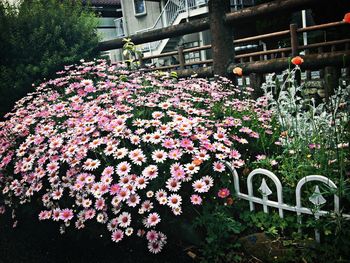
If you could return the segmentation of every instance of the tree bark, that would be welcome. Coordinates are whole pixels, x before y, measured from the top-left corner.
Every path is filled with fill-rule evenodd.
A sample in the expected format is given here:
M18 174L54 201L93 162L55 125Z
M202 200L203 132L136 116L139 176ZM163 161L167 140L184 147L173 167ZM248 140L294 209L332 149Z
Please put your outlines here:
M233 36L232 27L224 22L225 14L229 12L230 6L229 0L209 0L208 7L209 5L209 16L210 28L212 40L212 46L213 66L214 74L222 76L228 76L227 72L227 68L229 64L233 61L234 57L234 53Z

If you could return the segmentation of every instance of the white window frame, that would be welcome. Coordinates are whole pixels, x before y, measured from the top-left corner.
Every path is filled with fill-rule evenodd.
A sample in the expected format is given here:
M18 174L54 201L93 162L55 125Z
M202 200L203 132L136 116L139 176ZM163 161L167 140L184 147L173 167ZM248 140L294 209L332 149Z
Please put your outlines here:
M146 7L146 3L145 0L142 0L144 7L144 12L140 13L136 13L135 2L135 0L132 0L133 6L134 14L136 17L146 15L147 13Z

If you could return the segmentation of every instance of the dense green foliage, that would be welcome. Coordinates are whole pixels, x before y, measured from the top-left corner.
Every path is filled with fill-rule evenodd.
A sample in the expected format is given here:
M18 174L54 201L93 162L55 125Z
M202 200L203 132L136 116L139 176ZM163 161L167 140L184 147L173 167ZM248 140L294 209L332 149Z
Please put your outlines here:
M32 83L45 78L51 78L55 72L63 68L63 65L68 65L76 62L83 58L89 59L97 55L95 48L98 42L98 36L96 30L97 20L93 13L89 12L82 6L73 1L37 0L30 1L22 1L21 5L17 8L8 4L4 1L0 1L0 116L2 116L12 108L15 101L32 90Z

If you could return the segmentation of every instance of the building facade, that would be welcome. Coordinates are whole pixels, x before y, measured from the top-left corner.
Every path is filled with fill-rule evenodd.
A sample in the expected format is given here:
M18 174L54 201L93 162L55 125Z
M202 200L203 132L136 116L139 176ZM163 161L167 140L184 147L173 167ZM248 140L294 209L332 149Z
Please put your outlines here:
M201 17L206 16L208 12L208 0L121 0L121 7L123 16L117 19L116 23L119 30L119 36L127 36L173 25ZM139 46L145 57L175 50L181 45L185 48L197 47L210 44L211 43L210 32L208 30L202 32L190 34L184 36L161 40ZM204 50L192 53L186 53L185 58L186 62L191 62L209 59L211 55L209 51ZM255 0L231 0L231 9L235 10L254 5ZM173 64L178 62L176 56L164 59L157 59L157 66Z

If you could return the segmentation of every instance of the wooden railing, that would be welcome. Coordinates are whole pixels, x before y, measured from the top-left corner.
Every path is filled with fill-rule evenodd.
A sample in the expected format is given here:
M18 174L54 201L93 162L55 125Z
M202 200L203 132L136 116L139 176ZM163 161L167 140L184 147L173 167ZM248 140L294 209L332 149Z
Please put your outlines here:
M261 61L298 55L300 51L304 51L306 56L313 53L323 53L325 47L330 47L331 52L335 52L338 46L338 51L349 52L350 42L350 38L307 44L309 45L299 45L298 34L315 31L323 30L345 26L350 27L350 25L342 21L338 22L334 22L325 24L311 26L303 28L297 28L296 24L291 24L289 29L281 31L233 40L235 46L239 44L246 44L263 40L284 36L289 37L289 47L275 48L267 50L237 54L234 59L236 63L243 63L248 62ZM172 70L176 69L181 70L191 66L198 66L209 65L213 63L212 59L201 61L185 62L185 53L191 53L205 50L209 50L213 47L210 45L203 46L185 49L181 46L179 46L177 51L168 52L157 55L144 57L140 57L140 63L144 66L146 60L151 60L168 57L177 56L179 63L177 64L143 69L146 71L165 70Z

